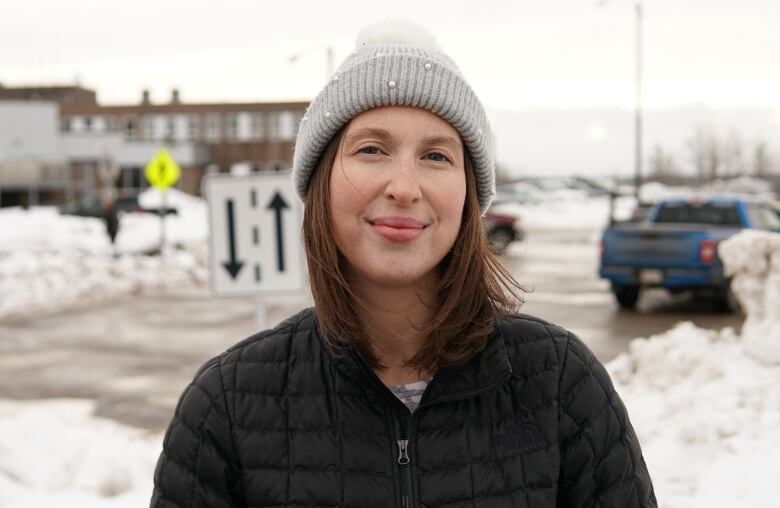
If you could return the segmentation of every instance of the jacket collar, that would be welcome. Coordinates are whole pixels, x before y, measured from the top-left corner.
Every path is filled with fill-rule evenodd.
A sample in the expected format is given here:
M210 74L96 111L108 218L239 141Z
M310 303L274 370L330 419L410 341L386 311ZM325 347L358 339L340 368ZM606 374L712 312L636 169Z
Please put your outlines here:
M496 324L488 339L486 347L462 366L444 369L435 375L433 380L424 394L420 404L422 406L440 402L470 398L507 380L511 374L512 370L501 328Z
M424 393L420 407L440 402L470 398L507 380L511 374L512 370L502 332L497 322L487 341L485 348L461 366L444 369L436 374ZM366 388L371 398L391 393L389 391L355 349L350 347L344 354L337 356L328 353L336 365L337 369L348 376L355 382Z

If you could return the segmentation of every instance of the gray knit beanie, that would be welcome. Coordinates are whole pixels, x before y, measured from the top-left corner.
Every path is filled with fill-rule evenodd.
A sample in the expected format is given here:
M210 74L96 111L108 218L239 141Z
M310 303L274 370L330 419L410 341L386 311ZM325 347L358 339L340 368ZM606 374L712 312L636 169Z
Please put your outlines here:
M423 108L443 118L458 131L471 157L477 181L477 197L482 214L486 211L495 193L494 145L492 135L483 106L452 60L442 52L431 36L420 25L404 20L389 20L380 24L367 27L358 37L356 50L346 59L325 87L312 102L301 122L296 142L292 172L298 195L303 201L313 172L329 142L352 118L367 110L383 106L409 106Z

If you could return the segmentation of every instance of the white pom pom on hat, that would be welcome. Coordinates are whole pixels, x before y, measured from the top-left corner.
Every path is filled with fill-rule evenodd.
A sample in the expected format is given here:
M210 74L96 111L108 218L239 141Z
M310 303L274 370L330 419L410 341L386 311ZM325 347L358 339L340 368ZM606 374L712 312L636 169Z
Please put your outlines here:
M371 45L393 44L415 46L430 51L442 51L435 39L423 26L411 20L400 18L394 18L381 21L368 25L359 32L356 39L356 48L359 49L364 46Z

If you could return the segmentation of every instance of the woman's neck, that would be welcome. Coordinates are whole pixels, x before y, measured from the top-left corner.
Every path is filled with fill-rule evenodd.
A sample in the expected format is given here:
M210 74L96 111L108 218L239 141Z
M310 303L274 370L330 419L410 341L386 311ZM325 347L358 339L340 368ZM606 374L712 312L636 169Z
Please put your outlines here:
M417 354L421 347L424 339L419 332L431 320L435 307L434 292L421 286L381 286L373 284L355 284L355 293L360 300L355 308L362 325L371 340L372 348L386 367L375 372L386 385L406 384L431 377L428 373L421 373L405 365L405 361Z

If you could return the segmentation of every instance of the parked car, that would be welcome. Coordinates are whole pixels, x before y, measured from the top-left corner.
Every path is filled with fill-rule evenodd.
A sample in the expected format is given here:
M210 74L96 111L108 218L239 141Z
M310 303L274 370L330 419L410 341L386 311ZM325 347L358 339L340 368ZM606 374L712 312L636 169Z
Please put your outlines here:
M524 240L525 232L522 226L522 222L519 217L493 211L489 210L483 218L484 227L488 241L492 251L497 254L503 254L512 242Z
M106 211L102 206L98 195L94 194L90 194L77 200L66 203L59 207L60 214L87 217L105 218ZM113 200L112 213L151 213L159 215L161 211L156 207L142 207L139 203L137 194L128 194L118 196ZM175 215L179 213L175 207L170 207L165 210L166 215Z
M721 311L735 311L739 307L729 287L731 282L725 275L717 251L718 243L745 228L780 231L780 221L768 203L741 198L713 197L709 198L678 198L662 200L652 208L648 220L642 223L618 223L603 231L601 243L601 261L599 271L601 277L610 281L617 303L624 309L634 308L643 289L649 287L662 287L674 293L691 290L712 295Z

